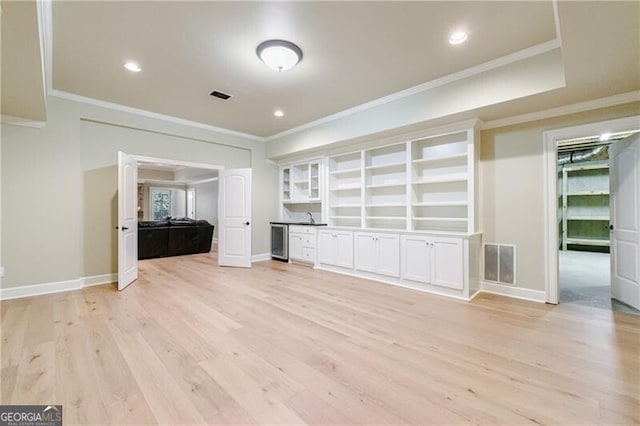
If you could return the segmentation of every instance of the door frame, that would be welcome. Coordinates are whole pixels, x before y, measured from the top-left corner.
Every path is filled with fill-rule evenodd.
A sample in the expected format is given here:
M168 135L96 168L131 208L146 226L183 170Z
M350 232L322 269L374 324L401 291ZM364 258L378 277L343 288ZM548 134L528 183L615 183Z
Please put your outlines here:
M543 132L543 173L544 195L544 238L545 302L558 305L559 299L559 269L558 248L559 244L558 231L558 214L557 201L558 197L557 182L557 149L559 140L571 139L598 134L623 132L624 131L640 129L640 115L557 129Z
M138 162L146 162L180 166L198 168L212 170L221 170L226 168L224 166L202 163L193 162L163 158L146 156L131 154L126 154L131 158ZM134 193L137 193L137 180L133 189ZM136 226L135 233L135 237L137 240L137 233L138 231ZM136 265L138 260L136 255ZM119 252L117 254L119 257Z

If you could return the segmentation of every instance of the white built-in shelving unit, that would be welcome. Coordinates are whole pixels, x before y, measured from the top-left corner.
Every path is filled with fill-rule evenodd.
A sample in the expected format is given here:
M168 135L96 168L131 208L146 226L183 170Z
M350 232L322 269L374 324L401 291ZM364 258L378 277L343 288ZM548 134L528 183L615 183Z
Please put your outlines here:
M283 219L305 220L304 212L316 208L322 212L321 219L314 213L317 222L323 222L329 226L311 227L305 232L317 236L317 246L308 245L306 258L300 241L307 240L294 232L290 240L294 260L302 257L311 263L311 253L315 253L314 266L326 270L379 280L389 283L465 299L470 298L479 287L479 263L481 243L477 217L477 120L456 125L361 143L332 152L320 159L281 166Z
M422 139L412 142L411 159L412 166L411 181L412 230L435 230L465 232L473 232L473 227L470 223L473 219L473 210L470 206L470 197L474 180L473 174L470 169L474 170L475 159L473 153L473 141L469 132L463 131L450 134Z
M342 154L328 158L328 188L329 222L336 226L360 227L362 215L362 153L359 151L354 153Z
M406 187L407 183L407 152L406 142L364 151L365 186L364 207L364 228L406 229L407 221Z
M320 219L322 188L322 164L321 160L313 160L285 166L280 168L280 177L281 199L283 208L282 215L282 219L296 221L301 221L305 219L307 210L312 213L316 219Z
M425 136L408 141L389 144L331 156L327 158L327 205L328 225L335 227L354 227L368 229L470 233L476 232L475 202L476 168L477 163L474 128L442 134Z

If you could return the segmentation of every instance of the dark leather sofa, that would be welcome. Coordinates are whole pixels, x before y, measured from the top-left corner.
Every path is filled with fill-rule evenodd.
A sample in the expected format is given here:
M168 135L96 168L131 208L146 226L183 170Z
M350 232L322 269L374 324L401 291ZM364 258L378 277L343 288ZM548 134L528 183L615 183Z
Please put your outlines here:
M170 219L158 221L146 221L138 222L138 259L145 259L210 252L211 248L214 226L205 220L182 219Z

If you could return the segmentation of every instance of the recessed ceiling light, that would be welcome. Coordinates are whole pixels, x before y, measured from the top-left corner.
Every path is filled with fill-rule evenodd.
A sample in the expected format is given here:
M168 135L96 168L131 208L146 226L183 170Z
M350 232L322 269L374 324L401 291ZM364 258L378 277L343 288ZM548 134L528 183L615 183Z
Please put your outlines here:
M282 40L268 40L259 44L256 50L257 56L269 67L279 72L293 68L302 59L303 54L300 48L296 45L288 41Z
M284 116L284 112L281 110L275 110L274 112L274 116L279 118Z
M130 71L136 73L141 71L141 69L139 65L135 62L131 61L129 61L124 64L124 66L125 68Z
M610 134L612 133L604 133L600 135L600 141L608 141L612 135Z
M465 42L468 38L468 34L464 31L456 31L452 33L451 33L449 37L449 43L453 45L457 45Z

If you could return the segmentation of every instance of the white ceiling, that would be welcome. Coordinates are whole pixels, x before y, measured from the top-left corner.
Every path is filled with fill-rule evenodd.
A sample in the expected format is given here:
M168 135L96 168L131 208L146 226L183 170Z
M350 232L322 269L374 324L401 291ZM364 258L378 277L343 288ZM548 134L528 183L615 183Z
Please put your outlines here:
M305 138L298 126L310 127L317 119L331 136L331 116L371 101L380 105L404 89L449 79L453 73L505 59L505 55L537 49L531 46L561 46L562 84L549 84L542 75L531 80L539 89L502 99L487 96L474 106L453 112L444 105L431 118L405 117L410 121L449 121L475 117L495 123L513 117L597 99L637 99L640 88L640 1L610 1L460 2L94 2L44 1L39 9L34 0L2 3L2 121L10 114L30 120L47 120L43 81L45 68L54 76L47 80L51 94L66 97L78 95L201 123L249 135ZM270 70L255 57L255 46L267 38L283 38L298 43L305 53L303 61L293 70L279 74ZM451 47L446 41L448 32L463 26L471 35L466 45ZM122 66L127 59L138 60L144 70L138 74L127 73ZM214 89L230 92L234 97L225 103L208 95ZM278 107L287 115L279 120L271 114ZM354 126L372 125L370 117L365 124L354 116ZM501 82L494 72L492 86ZM523 67L526 54L517 59ZM431 99L427 90L422 99Z
M552 1L520 2L470 2L53 2L53 88L63 91L259 136L268 136L338 112L554 39L556 35ZM302 62L289 72L276 73L260 62L255 53L257 44L270 38L281 38L297 43L305 53ZM447 41L448 34L459 27L471 33L468 42L460 46L450 46ZM123 69L123 63L130 59L138 61L144 71L135 75ZM208 95L214 88L234 95L229 101L221 101ZM285 111L285 118L276 119L272 112L278 108Z

